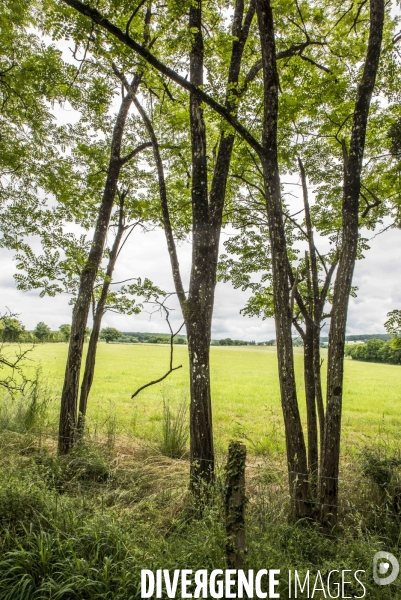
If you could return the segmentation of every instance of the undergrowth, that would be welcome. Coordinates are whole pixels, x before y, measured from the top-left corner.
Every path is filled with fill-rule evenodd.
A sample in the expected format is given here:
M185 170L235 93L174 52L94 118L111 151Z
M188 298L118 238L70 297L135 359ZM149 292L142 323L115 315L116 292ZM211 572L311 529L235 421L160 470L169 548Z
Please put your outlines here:
M140 599L140 569L225 569L224 490L224 471L218 467L216 484L210 503L197 510L187 490L189 469L187 461L170 458L130 439L117 436L112 447L108 436L96 443L87 438L67 456L57 457L53 437L35 435L34 428L15 431L16 427L6 428L3 419L0 440L0 600L75 599ZM386 456L371 449L362 452L359 460L343 464L343 471L348 474L341 483L340 525L334 531L322 531L317 525L306 522L291 523L288 518L289 505L283 456L271 453L249 460L246 475L248 501L246 523L247 548L246 569L281 569L280 598L288 598L287 573L296 569L301 574L321 572L323 578L333 569L366 570L364 581L368 599L401 598L400 589L392 585L380 588L372 580L372 558L377 551L385 550L399 556L400 517L391 507L389 491L397 482L399 462L396 454ZM324 597L318 591L313 598Z

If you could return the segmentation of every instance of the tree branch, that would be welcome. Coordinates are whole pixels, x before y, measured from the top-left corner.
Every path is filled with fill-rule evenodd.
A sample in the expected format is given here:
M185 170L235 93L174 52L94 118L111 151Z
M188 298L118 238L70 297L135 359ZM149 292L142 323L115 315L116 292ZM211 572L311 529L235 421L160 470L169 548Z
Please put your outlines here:
M89 6L78 0L62 0L64 3L73 8L83 15L87 17L110 33L116 38L133 50L140 56L145 59L147 63L176 83L194 95L209 106L218 114L225 119L258 154L263 151L263 147L243 125L227 109L199 87L193 84L156 58L150 51L137 42L111 22L96 9Z
M173 367L173 357L174 339L176 335L180 332L183 327L185 323L183 323L178 330L174 333L171 326L169 319L169 310L164 304L166 299L162 302L155 300L155 302L160 306L160 310L165 310L166 320L170 330L170 357L169 370L161 377L155 380L151 381L144 385L139 388L132 394L131 399L135 397L143 390L164 380L170 374L174 371L182 368L182 364L176 367Z
M182 283L177 252L170 218L164 172L163 164L160 153L158 141L150 119L134 94L124 74L120 72L116 65L113 63L112 67L115 74L122 82L139 113L148 131L153 149L158 174L159 184L160 201L162 210L163 221L170 258L173 273L173 277L176 290L181 306L185 305L186 299L185 292Z
M302 53L308 46L315 45L323 46L327 44L325 42L321 42L309 40L306 40L305 42L298 44L294 44L287 49L276 53L276 61L283 59L292 57L297 55L304 59L308 60L320 68L322 67L310 59L305 58ZM250 83L254 80L257 75L262 69L262 59L260 59L252 66L245 77L245 82L243 90L244 92L249 83ZM327 70L324 66L322 70ZM327 72L331 72L329 69Z
M141 144L137 147L130 153L121 159L121 164L123 165L130 161L134 156L142 151L147 148L152 147L152 143L150 140L149 142L145 142Z

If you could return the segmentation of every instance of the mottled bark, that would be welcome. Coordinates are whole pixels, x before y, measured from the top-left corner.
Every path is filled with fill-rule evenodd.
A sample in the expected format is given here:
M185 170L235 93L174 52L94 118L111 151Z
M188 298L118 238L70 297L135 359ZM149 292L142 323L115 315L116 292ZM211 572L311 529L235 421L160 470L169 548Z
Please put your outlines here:
M349 152L344 164L344 177L342 207L342 247L334 289L333 304L329 338L328 361L327 394L324 443L322 461L320 494L321 500L321 512L320 517L322 524L330 526L336 524L338 505L338 484L340 449L343 387L343 366L348 305L353 273L357 254L359 201L361 181L361 174L367 124L370 105L380 58L384 17L384 0L370 0L370 31L366 58L362 78L358 88L354 112Z
M247 501L245 487L246 446L237 442L231 442L229 446L227 463L226 468L225 493L225 512L226 534L226 549L227 565L229 569L239 570L244 568L245 557L247 552L245 530L245 509Z
M262 141L263 150L260 154L264 178L266 205L269 221L269 231L271 250L277 347L280 389L285 428L287 458L290 490L294 505L294 517L299 518L309 515L310 511L306 448L298 406L295 379L291 330L292 324L292 313L290 305L289 272L285 233L281 200L277 152L278 79L276 58L273 17L269 0L257 0L256 4L262 53L264 94L264 115Z
M307 422L308 456L308 471L313 488L316 488L316 484L318 467L318 439L315 390L314 355L314 347L313 326L307 323L305 327L304 344L304 374Z

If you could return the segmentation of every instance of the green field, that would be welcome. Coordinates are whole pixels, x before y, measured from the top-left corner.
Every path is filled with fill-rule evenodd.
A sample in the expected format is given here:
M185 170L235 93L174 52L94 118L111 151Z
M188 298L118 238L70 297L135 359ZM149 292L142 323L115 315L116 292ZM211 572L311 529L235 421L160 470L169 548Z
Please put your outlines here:
M67 456L57 455L56 444L59 401L67 350L67 344L43 344L32 349L31 374L41 364L42 384L37 395L0 402L0 600L49 598L93 600L135 600L140 598L140 569L227 569L226 551L224 467L229 439L244 437L248 451L246 475L246 567L256 570L274 567L285 573L296 568L304 579L306 572L326 574L333 570L363 570L367 596L350 587L343 597L364 597L374 600L400 599L399 588L388 585L382 590L371 577L372 558L380 549L399 557L401 461L399 451L401 367L346 360L342 458L339 505L339 526L330 532L309 521L292 522L285 462L275 347L211 347L214 428L217 451L216 485L210 488L209 502L200 509L188 491L189 461L174 459L160 447L164 396L176 407L188 398L187 347L175 347L175 363L184 365L165 381L140 393L132 402L130 395L140 386L166 372L170 348L158 345L100 344L97 370L89 405L89 434ZM304 405L301 347L295 354L301 409ZM280 582L280 598L289 598L286 576ZM35 404L37 421L27 421L36 396L40 401ZM50 398L51 410L41 412L41 407ZM317 590L316 600L329 597ZM389 485L383 488L383 476Z
M141 392L134 400L130 399L132 393L140 386L163 375L167 369L170 348L160 345L128 345L103 343L99 345L95 380L89 401L88 420L91 433L102 433L113 418L116 423L116 434L131 434L151 442L156 439L161 426L163 397L168 397L174 407L188 400L188 363L186 347L175 347L174 364L184 366L169 376L166 380ZM217 450L224 452L230 439L246 436L249 452L262 453L268 450L283 450L283 426L280 404L275 347L211 347L211 367L214 431ZM345 372L343 419L343 450L373 441L378 435L390 442L398 438L401 424L401 366L359 362L345 359ZM62 383L67 349L67 344L43 344L35 347L31 355L32 366L41 364L43 377L54 394L53 417L57 419L58 399ZM295 355L299 400L303 418L305 414L304 408L302 348L295 348ZM327 353L323 350L323 359Z

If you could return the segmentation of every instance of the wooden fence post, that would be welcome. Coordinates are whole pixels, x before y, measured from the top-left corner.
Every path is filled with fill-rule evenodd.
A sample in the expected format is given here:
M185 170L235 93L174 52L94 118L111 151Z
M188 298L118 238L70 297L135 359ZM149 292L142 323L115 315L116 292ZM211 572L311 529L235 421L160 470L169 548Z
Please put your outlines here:
M226 552L228 567L236 570L243 569L244 561L244 557L247 551L245 537L245 507L246 503L245 488L245 476L246 446L237 442L231 442L229 446L226 470L225 497L226 532L227 536L226 547Z

